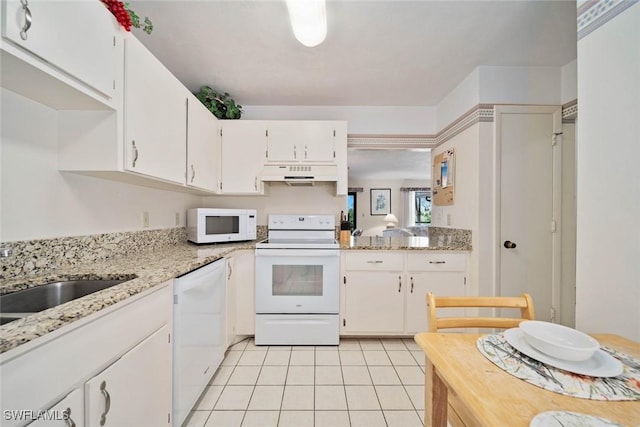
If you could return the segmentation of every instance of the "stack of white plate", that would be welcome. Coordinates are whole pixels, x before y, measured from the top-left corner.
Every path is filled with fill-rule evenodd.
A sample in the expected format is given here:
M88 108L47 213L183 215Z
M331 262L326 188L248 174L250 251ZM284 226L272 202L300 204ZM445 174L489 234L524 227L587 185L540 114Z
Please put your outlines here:
M568 327L552 323L539 321L524 321L520 323L520 327L507 330L504 335L507 342L517 350L534 359L554 367L579 374L597 377L612 377L620 375L623 371L623 366L621 362L602 350L597 340L584 333Z

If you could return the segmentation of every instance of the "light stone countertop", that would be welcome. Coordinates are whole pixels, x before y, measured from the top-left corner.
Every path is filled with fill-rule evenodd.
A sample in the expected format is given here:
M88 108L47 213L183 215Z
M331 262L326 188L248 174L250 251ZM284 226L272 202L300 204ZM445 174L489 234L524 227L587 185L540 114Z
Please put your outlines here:
M95 279L132 279L123 283L0 326L0 354L33 340L165 282L222 258L237 250L255 248L256 240L251 242L219 244L215 245L197 245L186 242L171 246L137 252L133 255L119 256L88 263L82 263L67 267L61 267L50 273L0 281L0 294L4 294L62 280ZM469 251L471 247L463 242L446 242L431 241L426 237L352 237L349 245L341 245L341 249L370 250L417 250L440 251Z

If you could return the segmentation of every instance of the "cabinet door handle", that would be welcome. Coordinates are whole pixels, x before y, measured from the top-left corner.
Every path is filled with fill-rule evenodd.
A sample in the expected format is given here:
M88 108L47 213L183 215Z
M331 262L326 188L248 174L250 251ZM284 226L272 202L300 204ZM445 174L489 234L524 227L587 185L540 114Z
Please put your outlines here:
M411 285L411 289L410 292L413 293L414 287L414 283L412 275L410 278Z
M76 425L74 421L72 420L71 415L71 409L69 408L65 408L67 409L63 411L63 416L66 423L67 427L76 427Z
M191 164L191 168L192 174L191 179L191 183L193 183L194 179L196 174L195 169L193 164Z
M138 159L138 150L135 144L135 140L132 140L132 155L133 153L132 167L136 168L136 163Z
M297 148L294 144L294 159L297 159L297 149L295 148Z
M307 145L305 145L304 158L307 159Z
M254 178L254 185L255 191L258 191L258 183L257 185L258 180L257 176L255 177Z
M27 32L30 28L32 24L32 16L30 10L28 6L28 0L21 0L22 7L24 11L25 17L25 22L20 32L20 36L22 40L27 40L28 36Z
M401 292L402 283L401 276L398 276L399 281L399 285L398 292Z
M444 264L447 262L445 261L429 261L429 264Z
M367 262L367 263L374 264L381 264L384 262L381 260L370 260L368 261Z
M232 274L232 265L230 264L228 264L228 275L227 280L229 280L231 278Z
M106 417L108 413L110 410L110 396L107 390L106 389L106 381L102 381L101 385L100 386L100 390L102 393L105 399L105 409L101 416L100 422L100 426L104 426L106 422Z

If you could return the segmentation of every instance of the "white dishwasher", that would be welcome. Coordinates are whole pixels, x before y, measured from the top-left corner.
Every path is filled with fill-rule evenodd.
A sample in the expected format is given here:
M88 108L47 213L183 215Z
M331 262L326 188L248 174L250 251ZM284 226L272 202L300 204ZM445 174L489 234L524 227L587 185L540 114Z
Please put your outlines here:
M174 315L173 324L174 328L173 357L173 427L181 426L223 359L226 345L226 284L225 280L226 260L223 258L175 279L174 284Z

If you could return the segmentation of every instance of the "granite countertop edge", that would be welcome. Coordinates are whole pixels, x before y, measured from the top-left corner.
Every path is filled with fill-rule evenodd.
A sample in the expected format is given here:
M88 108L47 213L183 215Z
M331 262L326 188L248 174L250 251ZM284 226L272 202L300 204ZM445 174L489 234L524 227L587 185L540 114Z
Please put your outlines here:
M256 241L249 242L205 245L197 245L187 242L157 250L144 251L133 256L114 257L102 261L60 268L47 274L4 280L0 281L0 295L49 283L65 280L94 279L130 279L122 283L0 326L0 354L25 344L106 308L146 291L167 281L225 257L235 251L245 249L255 249ZM471 251L469 245L429 246L428 240L419 240L411 242L406 241L382 242L367 240L352 241L349 245L341 245L340 250L405 250L428 251Z

